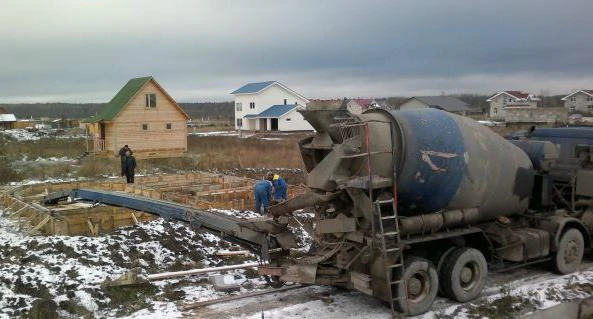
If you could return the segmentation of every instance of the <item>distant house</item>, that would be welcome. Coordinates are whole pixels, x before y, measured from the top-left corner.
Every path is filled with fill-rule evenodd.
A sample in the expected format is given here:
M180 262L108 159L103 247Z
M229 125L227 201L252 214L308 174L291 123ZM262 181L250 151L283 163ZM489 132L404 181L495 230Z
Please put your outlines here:
M499 119L504 120L505 116L506 110L512 108L537 108L538 102L541 100L534 95L535 94L526 93L519 91L502 91L493 95L485 101L490 102L490 110L489 114L490 118L495 119Z
M593 113L593 90L578 90L562 98L564 102L564 106L570 113L577 112L584 112Z
M0 130L6 130L15 128L15 123L17 122L16 118L14 114L8 113L4 108L0 107Z
M156 81L152 76L131 79L96 115L86 120L86 129L92 140L88 150L96 154L109 155L115 155L121 147L127 144L134 151L134 155L141 158L152 157L166 157L179 156L187 151L187 121L189 117L175 101Z
M363 99L358 98L356 99L350 99L347 104L347 109L350 113L355 114L360 114L370 108L380 107L379 106L379 104L373 99L369 98Z
M230 93L235 96L235 129L266 131L302 131L313 130L313 128L309 123L305 121L301 114L296 111L300 108L304 108L309 101L303 96L277 81L268 81L264 82L249 83Z
M432 108L435 108L447 111L453 113L465 116L471 113L475 113L478 112L473 109L466 103L462 101L455 97L449 96L416 96L411 98L410 98L400 105L400 109Z

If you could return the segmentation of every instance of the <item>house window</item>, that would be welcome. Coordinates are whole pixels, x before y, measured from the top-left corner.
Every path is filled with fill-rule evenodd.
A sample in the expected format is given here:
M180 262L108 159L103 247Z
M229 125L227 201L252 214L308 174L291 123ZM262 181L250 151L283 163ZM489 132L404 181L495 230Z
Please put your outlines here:
M156 106L156 94L153 93L149 93L145 95L145 99L146 107L155 108Z
M588 105L587 107L589 111L593 111L593 105Z
M576 96L575 98L574 96L570 98L570 101L574 101L572 102L576 101Z
M287 99L284 99L284 105L287 105Z
M255 102L250 102L250 109L255 109Z
M242 119L236 119L237 127L242 127Z
M286 118L286 121L291 121L291 118Z
M497 114L497 108L494 108L493 110L493 114Z
M148 124L142 124L142 130L148 130Z
M240 111L238 112L242 111L242 103L238 102L237 104L236 102L236 111Z
M172 128L172 124L171 123L167 123L166 125L166 129L169 130L173 129Z
M575 112L575 106L570 106L569 108L569 112Z
M593 101L593 97L587 97L586 101Z

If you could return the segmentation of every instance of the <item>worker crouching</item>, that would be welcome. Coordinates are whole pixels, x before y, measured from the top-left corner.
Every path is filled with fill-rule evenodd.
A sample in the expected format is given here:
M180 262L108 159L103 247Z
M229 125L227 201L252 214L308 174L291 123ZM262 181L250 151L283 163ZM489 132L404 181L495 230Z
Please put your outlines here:
M255 208L255 212L263 216L267 211L270 205L272 198L272 192L273 186L272 182L273 178L273 175L268 175L263 179L257 181L254 186Z

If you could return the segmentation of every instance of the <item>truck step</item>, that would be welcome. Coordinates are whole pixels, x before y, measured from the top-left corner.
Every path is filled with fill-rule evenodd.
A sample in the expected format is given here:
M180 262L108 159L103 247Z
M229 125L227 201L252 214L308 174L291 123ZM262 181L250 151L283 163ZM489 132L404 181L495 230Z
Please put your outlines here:
M396 219L396 216L394 215L390 215L392 216L384 216L380 218L383 220Z
M379 200L375 201L375 203L382 204L389 204L393 203L394 200L393 199L389 199L387 200Z
M387 232L383 234L384 237L391 236L395 236L399 234L399 232L395 231L391 232Z

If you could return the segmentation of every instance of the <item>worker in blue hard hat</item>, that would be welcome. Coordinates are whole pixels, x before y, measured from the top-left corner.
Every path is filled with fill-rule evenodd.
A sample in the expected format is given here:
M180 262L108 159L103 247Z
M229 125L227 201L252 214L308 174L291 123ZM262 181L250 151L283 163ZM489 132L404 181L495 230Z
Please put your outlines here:
M255 212L263 215L266 213L272 199L272 192L273 186L272 182L273 176L267 175L262 179L257 181L254 186L255 208Z
M273 176L272 181L274 188L274 200L279 202L287 200L287 196L288 186L284 178L283 178L277 174L272 174Z

